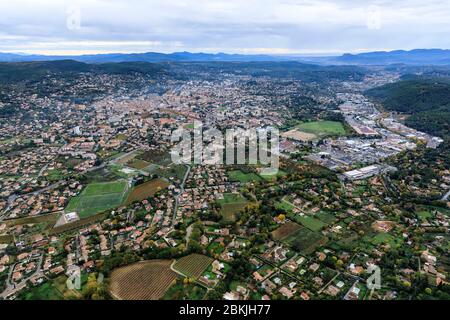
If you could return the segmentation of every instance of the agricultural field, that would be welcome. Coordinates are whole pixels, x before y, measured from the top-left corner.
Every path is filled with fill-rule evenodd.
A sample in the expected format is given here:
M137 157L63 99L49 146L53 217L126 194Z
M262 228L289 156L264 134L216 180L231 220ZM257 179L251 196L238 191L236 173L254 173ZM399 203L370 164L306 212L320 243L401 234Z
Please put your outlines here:
M124 155L121 155L116 161L118 164L125 165L129 162L133 160L137 155L137 152L132 152L132 153Z
M332 224L337 220L335 216L329 213L322 211L320 211L315 214L315 218L316 218L328 225Z
M127 166L138 170L142 170L151 165L152 164L148 162L140 159L134 159L127 163Z
M298 125L296 127L298 130L318 136L319 138L327 136L340 136L346 134L345 128L341 122L333 121L315 121L313 122L305 122Z
M114 182L89 184L79 196L71 199L65 210L67 212L77 212L80 218L85 218L100 212L115 208L121 205L125 197L128 190L128 183L125 181L116 181Z
M92 171L89 172L84 175L84 179L83 182L88 184L92 183L109 182L117 181L121 176L117 174L114 170L109 170L114 168L113 164L107 168L103 168Z
M256 174L254 173L245 173L240 170L235 170L233 171L229 171L228 174L229 179L232 181L244 183L257 182L262 180L262 178Z
M137 186L133 188L131 192L130 192L126 201L127 205L137 201L141 201L154 196L157 192L166 188L170 185L165 179L156 179L144 183Z
M285 239L294 234L301 229L301 226L294 222L287 222L277 229L273 231L272 232L272 238L277 241L280 241Z
M55 212L57 213L54 213L43 215L13 219L3 221L5 222L8 227L19 225L38 224L42 223L46 223L53 226L56 222L57 221L60 214L61 213Z
M137 158L153 164L162 165L170 165L172 162L170 153L168 152L163 151L159 150L151 150L153 151L148 151L141 154L137 156Z
M283 242L287 244L297 251L304 255L308 255L315 251L319 247L325 245L328 241L328 239L318 232L314 232L306 228L301 226L299 230L284 239L283 238Z
M155 168L154 173L161 177L163 177L167 179L177 179L182 180L184 177L186 173L186 166L182 165L175 165L175 164L168 167L162 168Z
M149 261L139 262L134 264L119 268L112 271L110 279L110 284L109 289L111 294L115 299L124 300L156 300L160 299L165 295L167 291L174 283L178 276L175 272L170 269L172 261L170 260L151 260Z
M319 231L326 227L328 225L327 224L315 218L308 216L303 216L291 214L289 214L288 217L296 222L301 224L312 231Z
M276 209L282 210L290 214L295 207L295 206L289 202L283 199L282 200L276 203L275 206Z
M203 273L213 261L213 259L209 257L203 255L197 254L192 254L181 258L174 263L173 268L187 277L196 279L202 275Z
M316 138L318 137L314 134L300 131L296 129L293 129L286 132L282 133L282 136L286 138L298 141L306 142L310 141L318 139Z
M224 194L224 198L217 201L221 206L221 211L222 216L225 221L233 221L236 219L235 216L238 212L244 209L249 203L246 199L239 194L227 193Z
M0 244L6 244L13 243L14 241L14 236L12 235L0 235Z

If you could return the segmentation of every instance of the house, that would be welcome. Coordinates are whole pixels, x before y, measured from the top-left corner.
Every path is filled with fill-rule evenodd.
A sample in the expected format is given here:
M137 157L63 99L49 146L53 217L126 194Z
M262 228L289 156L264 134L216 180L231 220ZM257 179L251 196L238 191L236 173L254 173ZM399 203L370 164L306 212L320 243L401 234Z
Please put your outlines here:
M320 265L316 263L314 263L310 265L309 270L313 271L311 272L316 272L320 267Z
M291 299L294 295L295 291L291 290L284 286L283 287L279 289L279 291L281 294L289 299Z
M50 270L50 273L55 274L59 274L64 272L64 270L63 266L58 266Z

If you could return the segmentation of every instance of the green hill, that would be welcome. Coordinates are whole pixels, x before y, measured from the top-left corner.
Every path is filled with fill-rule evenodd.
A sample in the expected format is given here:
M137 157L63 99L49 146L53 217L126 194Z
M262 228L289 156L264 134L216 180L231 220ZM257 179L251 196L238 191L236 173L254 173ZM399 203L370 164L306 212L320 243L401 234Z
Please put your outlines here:
M25 62L17 63L0 63L0 81L8 83L15 82L34 82L42 80L49 76L58 76L65 77L72 76L83 73L102 74L123 74L136 73L155 76L165 73L165 69L162 65L144 62L129 62L115 63L93 64L88 64L71 60L61 60L59 61Z
M366 91L367 95L383 105L387 110L405 113L412 115L406 121L406 125L410 126L418 130L444 137L450 138L450 82L442 79L419 79L417 80L408 80L386 85Z

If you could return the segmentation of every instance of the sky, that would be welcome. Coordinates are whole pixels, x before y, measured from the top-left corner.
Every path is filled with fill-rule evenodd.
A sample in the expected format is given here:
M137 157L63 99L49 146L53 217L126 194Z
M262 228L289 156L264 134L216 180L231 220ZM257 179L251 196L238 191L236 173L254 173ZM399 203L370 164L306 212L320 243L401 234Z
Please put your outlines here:
M0 52L11 52L70 55L100 53L161 52L165 53L182 51L215 53L220 52L250 54L286 54L325 55L385 50L425 48L437 48L450 49L450 0L376 0L372 1L354 0L54 0L0 0Z

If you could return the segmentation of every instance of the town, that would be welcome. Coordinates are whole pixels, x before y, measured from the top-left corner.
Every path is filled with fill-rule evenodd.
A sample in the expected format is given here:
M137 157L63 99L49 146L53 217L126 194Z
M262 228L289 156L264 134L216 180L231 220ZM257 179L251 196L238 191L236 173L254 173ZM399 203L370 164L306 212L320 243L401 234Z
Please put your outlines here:
M283 299L338 299L353 300L450 298L449 261L450 171L445 152L439 152L448 139L414 129L404 124L402 113L386 110L383 105L366 94L367 90L399 81L401 75L396 71L376 69L317 79L251 74L260 72L224 63L206 68L197 64L174 65L171 74L84 74L70 78L54 75L27 89L14 85L2 87L0 110L14 109L0 124L0 299L178 299L276 300ZM205 127L221 130L277 127L280 131L280 167L276 175L265 174L261 164L220 164L172 163L172 132L181 128L193 134L195 120ZM375 288L367 285L374 267L380 268L382 286ZM78 277L80 287L66 285Z

